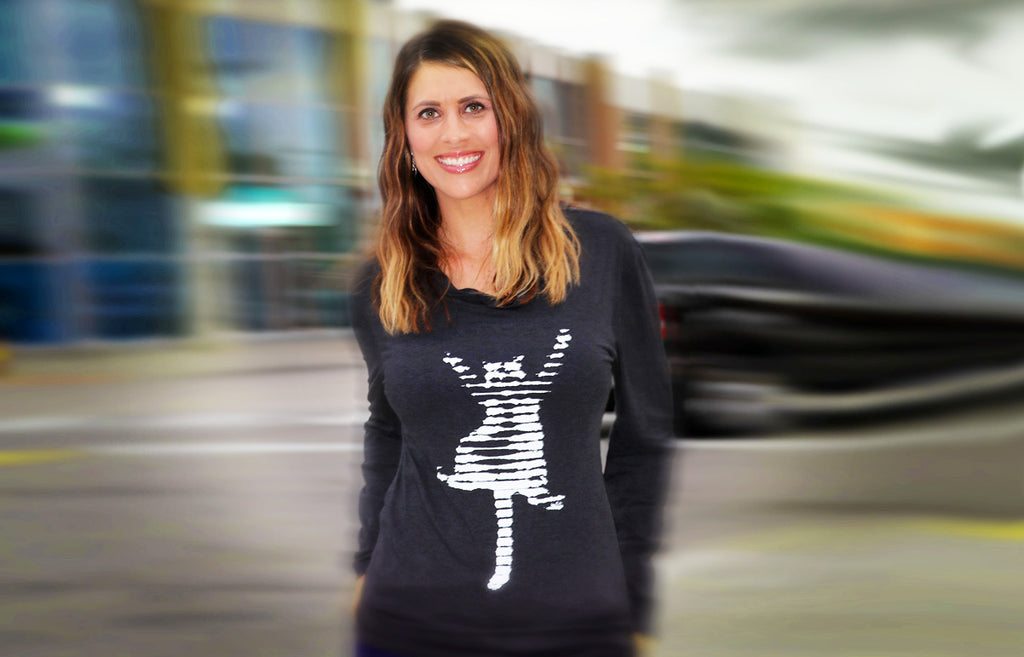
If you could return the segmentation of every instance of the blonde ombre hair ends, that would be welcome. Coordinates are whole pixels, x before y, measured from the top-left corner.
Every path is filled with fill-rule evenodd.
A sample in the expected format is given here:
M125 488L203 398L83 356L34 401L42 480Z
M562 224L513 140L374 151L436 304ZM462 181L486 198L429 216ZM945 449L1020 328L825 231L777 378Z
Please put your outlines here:
M375 299L382 324L389 333L414 333L430 329L430 318L437 304L443 302L445 290L437 289L436 276L444 256L440 235L441 215L432 186L413 171L405 134L405 101L410 80L421 64L428 62L468 69L480 78L491 97L498 126L501 153L494 208L493 261L497 304L506 305L543 294L552 305L564 301L569 287L579 281L579 244L557 201L558 167L543 139L541 115L515 57L500 41L482 29L457 21L440 21L405 44L398 54L383 111L385 143L378 170L378 184L383 204L375 253L381 269L375 285Z

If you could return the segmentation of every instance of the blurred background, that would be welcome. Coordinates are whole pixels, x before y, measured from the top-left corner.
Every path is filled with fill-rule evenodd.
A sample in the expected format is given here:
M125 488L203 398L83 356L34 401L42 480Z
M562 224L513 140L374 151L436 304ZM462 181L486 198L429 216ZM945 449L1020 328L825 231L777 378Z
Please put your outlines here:
M659 655L1018 656L1024 648L1020 594L1024 532L1024 74L1020 66L1024 8L1017 0L557 0L496 3L437 0L0 0L0 653L18 657L116 655L345 655L351 635L347 612L366 378L349 326L347 285L371 235L379 201L374 176L383 139L379 116L394 56L402 43L439 16L468 19L505 36L527 72L561 170L564 199L617 214L635 229L655 276L676 397L679 458L663 556Z
M430 20L424 9L477 21L508 36L520 56L544 111L547 135L562 164L567 199L608 209L639 228L687 228L776 236L964 267L1024 270L1021 204L1024 88L1012 53L1020 10L1013 2L930 2L927 17L913 0L865 7L845 2L716 2L649 0L628 8L618 2L421 3L325 0L176 2L112 0L4 0L0 17L0 172L0 337L13 344L61 344L345 327L345 277L367 234L377 204L374 175L382 138L379 111L396 47Z

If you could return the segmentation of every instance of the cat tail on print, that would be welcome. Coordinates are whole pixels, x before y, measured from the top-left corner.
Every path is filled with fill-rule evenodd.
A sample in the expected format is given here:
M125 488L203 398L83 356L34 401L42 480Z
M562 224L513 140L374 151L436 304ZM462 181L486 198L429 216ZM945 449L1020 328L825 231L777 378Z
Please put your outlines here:
M513 553L513 508L512 491L495 490L494 495L495 510L497 521L497 535L495 553L495 567L494 572L487 585L489 590L497 590L501 588L509 581L512 569Z

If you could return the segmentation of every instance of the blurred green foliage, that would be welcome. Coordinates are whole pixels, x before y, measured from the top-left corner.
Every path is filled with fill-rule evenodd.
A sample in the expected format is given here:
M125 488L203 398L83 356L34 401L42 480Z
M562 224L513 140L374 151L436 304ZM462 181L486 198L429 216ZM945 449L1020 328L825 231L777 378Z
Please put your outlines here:
M589 168L587 183L578 190L580 195L594 204L622 217L636 228L648 230L688 229L755 234L800 238L802 223L813 220L814 207L834 203L895 203L898 199L873 190L803 177L735 161L691 159L660 159L645 154L636 156L633 166L625 172L597 167Z
M41 130L34 127L8 123L0 123L0 150L9 149L22 148L36 145L44 141L44 136Z
M1020 275L1024 270L1024 232L977 217L945 216L918 209L913 198L869 187L801 176L741 161L706 158L659 159L646 153L635 155L627 170L590 167L585 184L576 189L579 199L622 218L637 230L700 230L757 235L812 243L898 259Z

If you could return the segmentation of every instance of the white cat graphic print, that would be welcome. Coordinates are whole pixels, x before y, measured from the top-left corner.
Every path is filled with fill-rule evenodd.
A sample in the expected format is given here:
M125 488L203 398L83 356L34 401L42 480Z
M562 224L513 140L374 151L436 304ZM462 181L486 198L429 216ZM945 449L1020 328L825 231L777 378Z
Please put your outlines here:
M462 384L485 410L484 423L459 441L450 475L438 467L437 478L452 488L466 490L489 490L493 493L497 525L494 572L487 585L490 590L498 590L510 580L513 563L513 496L523 495L530 504L550 510L562 509L564 495L549 493L547 464L544 454L544 432L540 419L541 403L559 369L572 337L568 329L561 329L540 371L530 377L522 368L523 354L504 362L483 362L483 371L475 371L460 358L449 353L443 359L465 383Z

